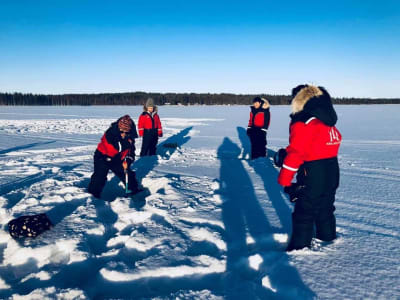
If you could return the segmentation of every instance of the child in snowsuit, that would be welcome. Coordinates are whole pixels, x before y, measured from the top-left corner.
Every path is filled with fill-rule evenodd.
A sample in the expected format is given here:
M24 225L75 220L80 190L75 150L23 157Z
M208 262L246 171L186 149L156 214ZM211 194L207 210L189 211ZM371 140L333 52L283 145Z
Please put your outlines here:
M311 242L314 232L314 224L316 229L315 237L323 241L333 241L336 237L336 222L334 214L335 193L339 185L339 168L337 156L342 137L335 125L337 121L337 116L332 104L330 96L324 88L314 86L302 85L293 89L292 110L290 127L289 146L285 149L279 150L280 154L285 153L280 163L282 167L278 177L278 183L284 186L284 191L289 194L290 200L296 204L292 216L292 234L287 251L311 246ZM292 179L297 172L297 183L292 183Z
M139 116L138 126L139 136L143 137L141 151L139 156L150 156L156 154L156 148L158 141L158 137L162 137L162 127L160 119L157 113L157 108L154 104L153 99L149 98L144 106L144 112Z
M125 115L112 124L102 137L100 142L98 145L94 155L94 171L87 191L97 198L100 198L103 189L106 183L109 170L113 171L115 175L117 175L121 181L125 183L125 171L128 175L128 187L132 195L140 191L136 178L135 173L130 169L130 165L134 162L135 156L135 138L138 138L135 125L132 119L127 115Z
M267 132L270 122L270 106L269 102L265 99L259 97L253 98L253 106L251 106L250 118L248 123L247 134L249 136L251 145L251 159L255 159L259 157L265 157L267 152L266 153L267 138L266 140Z

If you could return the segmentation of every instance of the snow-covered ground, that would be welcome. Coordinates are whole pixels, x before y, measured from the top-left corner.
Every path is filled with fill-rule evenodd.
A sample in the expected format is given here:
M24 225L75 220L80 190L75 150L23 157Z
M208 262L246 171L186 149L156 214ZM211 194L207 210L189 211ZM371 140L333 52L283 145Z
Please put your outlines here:
M278 172L269 158L248 161L249 145L245 132L249 111L248 106L165 106L160 108L160 115L166 132L160 142L157 156L137 159L133 166L142 182L151 192L144 207L123 197L123 188L111 174L103 194L105 201L92 198L85 190L93 169L92 156L101 135L114 120L127 113L137 120L141 107L0 107L0 298L31 299L101 299L105 298L206 299L400 299L400 238L399 231L400 203L400 106L393 105L369 106L336 106L339 118L338 127L345 139L340 150L341 183L337 193L336 212L339 238L333 244L325 245L316 239L311 250L284 252L290 230L292 206L276 181ZM9 236L6 223L15 217L46 212L55 224L54 228L35 239L16 241ZM274 106L268 136L269 154L287 145L289 106ZM162 147L166 143L178 143L178 149ZM140 139L135 143L140 149Z

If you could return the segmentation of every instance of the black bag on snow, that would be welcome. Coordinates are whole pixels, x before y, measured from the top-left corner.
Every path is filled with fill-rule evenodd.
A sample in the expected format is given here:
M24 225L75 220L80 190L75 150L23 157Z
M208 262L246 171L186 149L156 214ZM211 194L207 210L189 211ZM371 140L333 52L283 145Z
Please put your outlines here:
M8 222L8 227L10 235L14 238L23 238L28 237L33 238L50 229L53 225L45 213L40 214L27 216L21 216Z

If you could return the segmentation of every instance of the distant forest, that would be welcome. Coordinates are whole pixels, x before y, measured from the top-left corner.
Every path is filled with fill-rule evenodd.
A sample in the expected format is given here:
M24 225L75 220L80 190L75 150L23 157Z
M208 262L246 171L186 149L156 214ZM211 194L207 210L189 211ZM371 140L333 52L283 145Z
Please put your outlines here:
M219 94L201 93L158 93L133 92L129 93L113 93L91 94L74 94L52 95L43 95L15 93L0 93L0 105L56 105L60 106L71 105L143 105L148 97L152 97L157 105L246 105L251 104L252 99L256 96L262 96L269 100L272 105L283 105L288 104L291 97L288 95L251 95L223 93ZM376 98L372 99L368 98L333 98L334 104L400 104L400 98Z

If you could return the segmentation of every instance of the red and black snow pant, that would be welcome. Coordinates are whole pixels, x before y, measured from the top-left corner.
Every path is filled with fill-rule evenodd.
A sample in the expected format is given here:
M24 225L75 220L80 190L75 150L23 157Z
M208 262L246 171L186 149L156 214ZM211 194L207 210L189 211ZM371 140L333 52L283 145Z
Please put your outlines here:
M334 203L336 190L339 184L339 165L336 157L304 163L298 171L297 182L305 186L299 193L292 216L292 235L287 250L300 249L311 246L311 241L314 235L314 226L315 228L315 237L323 241L333 241L336 237L336 220L334 214L335 208Z
M91 177L91 180L87 191L97 198L100 198L103 189L107 181L107 175L110 169L124 184L125 182L125 175L121 160L117 157L113 159L109 157L104 155L96 149L94 156L94 172ZM128 162L128 186L129 190L133 192L138 189L138 181L137 183L135 172L129 168L130 164Z
M151 156L156 154L156 149L158 141L158 130L157 128L155 129L145 129L144 132L143 136L141 149L140 156Z
M251 145L251 159L255 159L259 157L265 157L267 152L266 151L267 139L266 141L267 132L257 127L253 127L246 130L249 137Z

